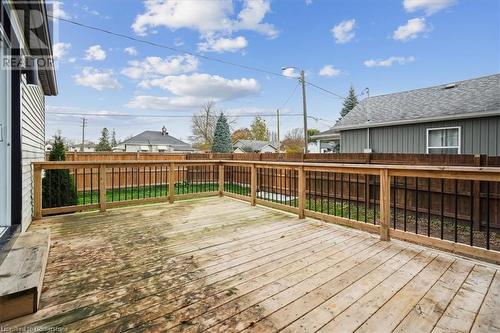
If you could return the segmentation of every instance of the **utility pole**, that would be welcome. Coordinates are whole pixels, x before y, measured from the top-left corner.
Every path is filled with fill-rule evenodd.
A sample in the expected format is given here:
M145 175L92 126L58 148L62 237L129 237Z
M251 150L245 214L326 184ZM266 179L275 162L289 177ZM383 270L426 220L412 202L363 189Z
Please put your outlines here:
M80 149L81 152L84 152L85 133L85 129L87 122L86 118L82 118L82 141Z
M308 141L307 114L306 94L305 83L305 75L304 70L301 70L300 83L301 81L302 86L303 106L304 129L304 145L305 143L304 149L304 153L308 153Z
M277 109L277 144L278 154L280 151L280 111L281 110Z

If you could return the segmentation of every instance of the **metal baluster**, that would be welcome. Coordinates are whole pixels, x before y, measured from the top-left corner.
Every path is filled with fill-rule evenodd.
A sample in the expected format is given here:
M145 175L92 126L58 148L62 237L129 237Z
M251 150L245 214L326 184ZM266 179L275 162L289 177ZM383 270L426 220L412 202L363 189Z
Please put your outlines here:
M431 217L431 180L432 179L428 178L428 211L427 236L430 237L430 233Z
M90 169L91 173L91 176L90 174L91 178L90 180L91 182L91 205L93 202L94 189L93 186L93 168Z
M397 183L395 175L393 178L393 229L396 229L397 217L397 197L396 199L397 191Z
M348 176L348 218L351 219L351 173L349 173Z
M360 221L359 220L359 175L357 172L356 177L356 220Z
M454 227L454 241L457 242L458 240L458 181L459 180L455 179L455 208Z
M327 214L330 214L330 172L327 172Z
M340 179L341 201L341 217L344 217L344 178L343 173L340 173Z
M474 231L473 212L474 212L473 208L474 204L474 200L473 191L474 181L471 180L470 183L470 214L469 218L470 228L470 246L473 246L473 235Z
M418 177L415 177L415 217L415 233L418 234L418 229L419 211L418 205L419 197L419 190Z
M490 181L486 181L487 191L486 197L487 201L487 220L486 239L486 249L489 250L490 250Z
M440 229L440 238L443 239L444 237L444 179L441 179L441 194L440 192L441 208L440 210L441 214L441 219L440 224L441 222Z

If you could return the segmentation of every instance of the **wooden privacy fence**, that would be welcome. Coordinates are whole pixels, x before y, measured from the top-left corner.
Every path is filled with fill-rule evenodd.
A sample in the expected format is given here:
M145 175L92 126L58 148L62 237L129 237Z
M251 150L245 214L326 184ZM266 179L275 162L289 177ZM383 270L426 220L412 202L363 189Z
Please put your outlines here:
M92 161L96 162L109 161L149 161L182 160L220 160L265 161L300 162L323 163L341 163L399 165L421 165L452 166L467 166L478 167L483 166L500 167L500 156L474 155L469 155L408 154L372 153L345 153L331 154L309 153L305 154L301 153L231 153L227 154L217 153L197 153L183 154L152 152L66 152L66 161Z
M178 199L217 195L225 195L248 201L253 205L260 204L298 214L302 218L309 216L380 234L383 240L393 237L416 242L486 259L500 263L500 222L500 168L486 167L451 167L285 162L222 160L159 160L155 161L54 162L34 162L34 218L39 220L43 216L89 210L104 211L109 208L127 205L157 202L173 202ZM49 170L68 170L78 199L76 203L63 207L51 205L49 200L44 201L47 207L42 207L42 179Z

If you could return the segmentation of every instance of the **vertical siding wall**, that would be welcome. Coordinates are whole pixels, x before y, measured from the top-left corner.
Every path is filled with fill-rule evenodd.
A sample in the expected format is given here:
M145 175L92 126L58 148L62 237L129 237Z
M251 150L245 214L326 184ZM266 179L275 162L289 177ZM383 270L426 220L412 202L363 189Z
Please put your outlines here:
M22 226L24 232L32 221L32 206L33 188L32 183L33 179L31 162L36 161L44 161L45 131L45 101L43 91L40 87L27 86L24 77L21 86L21 110L22 114L21 119L22 133L21 131L22 141L22 184L23 188Z
M461 127L461 154L486 154L490 156L500 156L500 116L489 117L417 124L374 128L370 128L370 139L373 152L378 153L426 153L426 132L427 128L451 127L456 126ZM361 153L366 146L366 129L341 132L341 149L342 153Z

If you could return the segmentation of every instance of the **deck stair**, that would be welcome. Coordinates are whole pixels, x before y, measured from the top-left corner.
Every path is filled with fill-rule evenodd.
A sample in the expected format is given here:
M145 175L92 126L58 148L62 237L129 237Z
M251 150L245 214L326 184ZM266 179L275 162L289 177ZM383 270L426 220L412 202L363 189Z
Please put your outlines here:
M17 239L3 261L0 266L0 322L37 312L42 289L44 275L50 246L50 233L46 230L37 230L23 233Z

